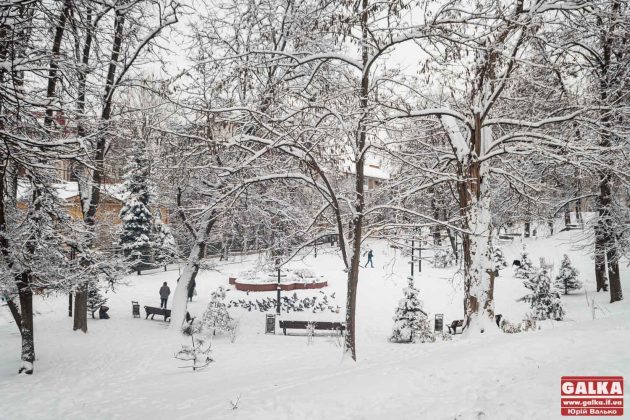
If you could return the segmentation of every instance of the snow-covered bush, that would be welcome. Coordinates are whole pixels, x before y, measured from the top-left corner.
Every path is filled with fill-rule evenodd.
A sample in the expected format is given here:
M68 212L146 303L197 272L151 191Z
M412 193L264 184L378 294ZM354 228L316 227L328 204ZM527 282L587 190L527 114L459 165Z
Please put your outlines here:
M177 248L175 239L169 227L162 222L160 210L158 210L154 218L154 234L155 238L154 249L154 255L155 261L163 265L175 262L177 258Z
M312 345L315 334L316 328L315 322L308 322L306 327L307 339L307 345Z
M582 288L582 282L578 279L579 271L573 267L569 258L565 253L561 264L560 271L555 280L554 285L557 289L562 290L566 296L571 291L578 290Z
M305 268L301 269L299 269L291 270L292 277L301 282L311 281L316 279L316 275L312 270Z
M400 301L394 317L394 325L391 337L389 339L390 342L435 342L435 337L431 325L426 314L422 310L422 303L418 297L419 291L414 286L413 277L408 277L409 282L407 287L403 289L404 297Z
M218 331L230 334L231 337L234 332L234 338L238 327L238 322L231 317L228 311L227 306L224 301L227 293L223 287L219 287L216 291L211 294L211 299L206 310L203 315L201 321L201 331L214 334Z
M101 306L105 304L108 299L103 296L100 291L96 285L89 285L87 306L88 310L91 314L92 318L95 318L95 312L99 310Z
M514 276L521 279L529 279L532 275L536 273L536 270L534 269L532 261L530 260L527 252L523 251L521 254L520 265L515 269ZM525 286L530 288L527 285Z
M532 310L531 317L539 321L548 319L559 320L564 319L565 311L558 292L552 289L551 280L546 269L541 269L535 276L531 277L528 283L531 287L532 292L519 300L524 301L529 303Z
M456 260L454 253L450 250L440 249L436 251L434 257L433 264L435 268L446 268L454 265Z
M502 331L509 334L524 332L536 329L537 325L535 320L529 314L524 320L517 324L513 324L506 319L502 318L499 326Z
M175 354L175 358L183 361L190 362L190 364L184 367L192 368L193 371L207 367L214 360L210 357L211 351L211 340L199 335L196 337L191 333L191 337L192 345L182 345L182 348Z
M498 275L499 270L503 269L504 268L508 265L505 259L505 257L501 248L497 245L493 245L493 257L495 274Z

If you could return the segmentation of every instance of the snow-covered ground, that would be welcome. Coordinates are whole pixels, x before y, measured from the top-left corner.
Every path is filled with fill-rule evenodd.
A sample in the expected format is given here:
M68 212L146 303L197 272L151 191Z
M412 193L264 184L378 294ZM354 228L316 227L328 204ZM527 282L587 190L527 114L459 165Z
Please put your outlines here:
M332 419L560 419L560 377L564 375L630 375L630 304L628 299L610 306L608 293L596 294L591 256L574 246L580 231L559 233L551 238L526 240L527 249L535 264L543 256L558 268L563 253L568 253L581 274L587 289L562 298L568 313L565 321L544 323L539 331L511 335L503 334L427 344L392 344L387 341L393 323L392 318L409 270L408 258L382 241L365 244L374 250L375 268L362 269L359 283L357 363L343 358L338 337L317 336L309 346L305 335L265 335L265 313L230 308L232 315L240 319L240 331L235 343L220 334L213 339L213 364L199 372L181 368L183 362L172 358L179 346L162 321L131 317L131 299L143 305L159 306L158 289L164 280L174 289L178 270L128 277L128 284L108 293L111 320L90 320L88 335L72 331L72 319L67 316L67 296L35 299L35 331L37 359L34 376L18 376L20 339L6 307L0 308L0 420L69 419ZM424 260L422 273L416 275L416 283L428 315L444 314L445 324L463 317L462 286L453 269L436 269ZM198 295L188 308L193 316L202 314L213 290L228 283L228 276L255 267L259 260L254 256L218 264L215 270L202 272L197 280ZM345 308L345 275L337 255L320 251L317 259L310 255L292 266L309 268L328 280L327 295L335 294L335 304ZM496 280L496 310L507 318L518 322L528 310L527 304L515 302L527 292L508 266ZM343 314L301 312L283 315L284 319L343 320ZM519 239L502 245L508 262L518 257L523 245ZM255 299L275 294L228 291L228 299ZM626 294L630 293L629 269L623 264L622 280ZM319 290L297 291L299 297L319 295ZM594 298L597 306L595 321L587 302Z

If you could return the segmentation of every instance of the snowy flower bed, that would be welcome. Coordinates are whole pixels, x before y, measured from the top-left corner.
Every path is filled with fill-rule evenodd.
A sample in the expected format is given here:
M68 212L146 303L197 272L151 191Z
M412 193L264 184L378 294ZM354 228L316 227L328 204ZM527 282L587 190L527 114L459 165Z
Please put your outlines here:
M240 272L237 277L237 282L244 284L256 284L277 283L277 271L272 272L266 271L260 271L251 270ZM314 283L318 281L316 274L310 269L303 268L301 269L289 269L281 271L281 283Z

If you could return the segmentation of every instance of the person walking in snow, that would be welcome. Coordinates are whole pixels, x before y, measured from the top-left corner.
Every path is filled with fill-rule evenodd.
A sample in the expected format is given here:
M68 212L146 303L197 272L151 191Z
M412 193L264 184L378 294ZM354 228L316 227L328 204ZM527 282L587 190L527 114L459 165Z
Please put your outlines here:
M367 254L367 258L368 258L366 263L364 267L367 268L367 265L370 264L372 269L373 267L374 269L373 262L373 251L370 249Z
M160 288L159 292L161 300L160 307L166 309L167 305L167 301L170 294L170 289L167 284L167 282L164 282L162 287Z
M189 285L188 290L188 299L191 303L192 301L192 299L195 293L195 291L196 283L194 279L192 279Z

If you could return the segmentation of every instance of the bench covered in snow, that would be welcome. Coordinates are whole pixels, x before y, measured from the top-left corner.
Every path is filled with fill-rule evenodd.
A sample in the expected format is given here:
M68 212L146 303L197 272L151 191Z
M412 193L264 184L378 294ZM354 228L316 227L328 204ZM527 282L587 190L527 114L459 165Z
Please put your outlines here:
M450 334L461 334L463 331L464 320L462 319L460 320L455 320L449 325L447 325ZM460 330L459 331L456 329L460 328Z
M147 306L144 306L144 307L146 314L146 318L144 319L148 319L149 315L151 315L151 319L153 319L155 315L160 315L164 316L164 321L171 317L171 310L167 309L160 308Z
M312 324L315 330L327 330L338 331L341 333L345 330L345 326L343 323L339 322L313 321L286 321L280 320L279 325L285 335L287 334L286 329L301 329L306 330L309 324Z

